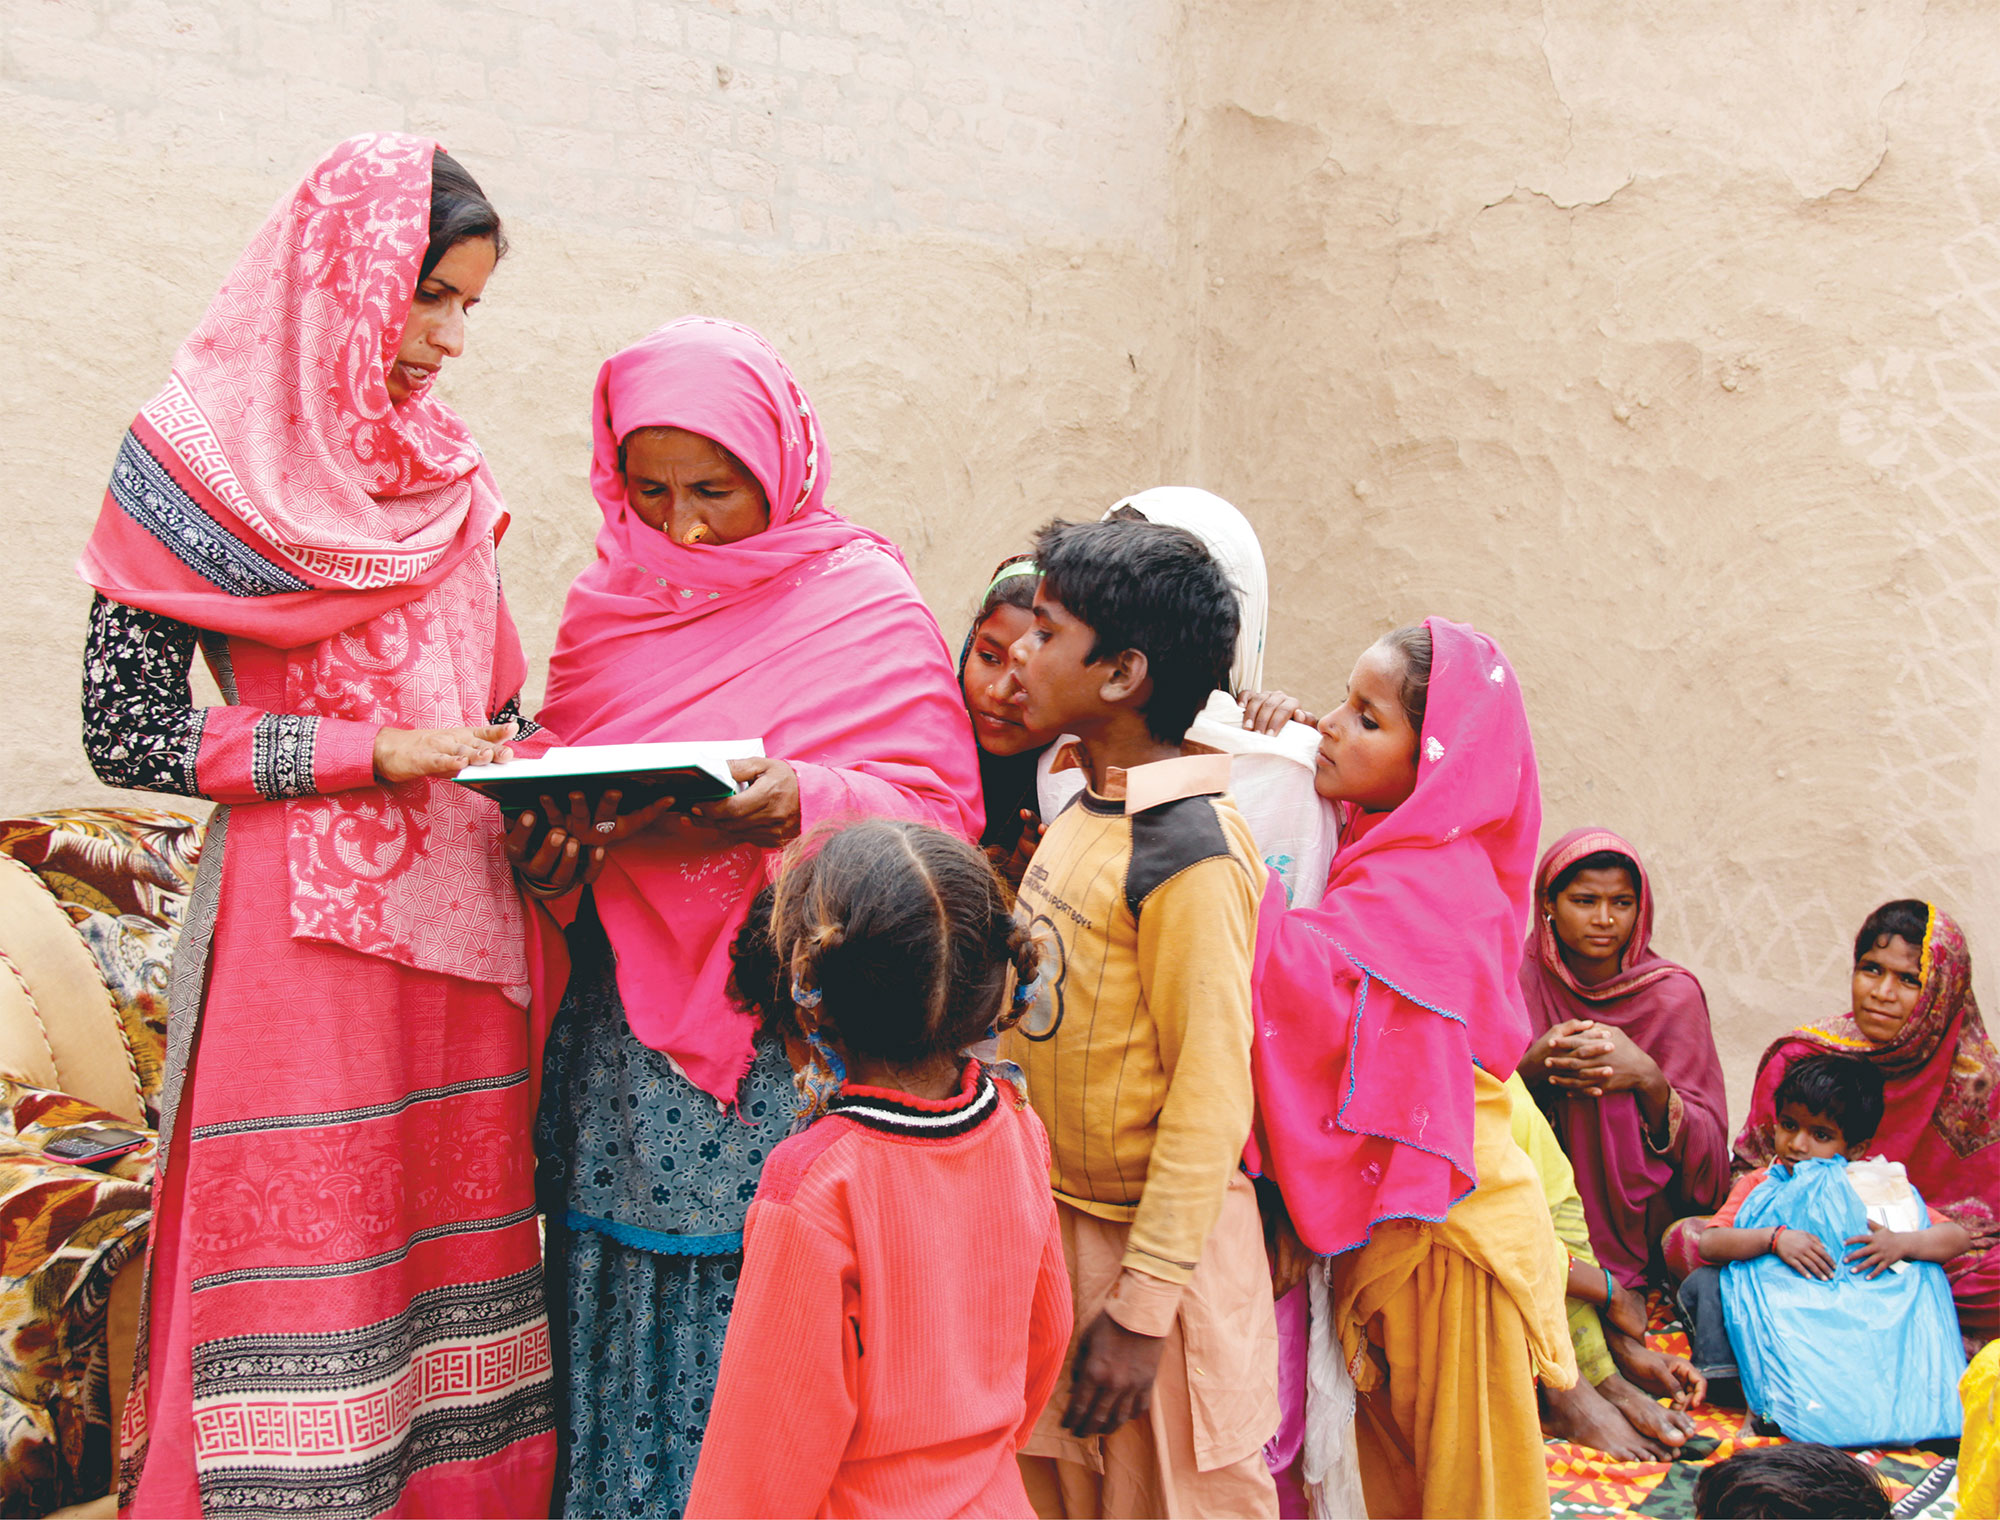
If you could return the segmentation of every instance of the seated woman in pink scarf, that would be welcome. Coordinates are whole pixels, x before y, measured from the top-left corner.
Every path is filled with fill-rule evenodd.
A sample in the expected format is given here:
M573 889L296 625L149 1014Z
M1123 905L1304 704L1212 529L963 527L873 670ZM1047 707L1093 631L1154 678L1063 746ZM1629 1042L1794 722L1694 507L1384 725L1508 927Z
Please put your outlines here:
M1574 1169L1596 1258L1626 1287L1640 1293L1658 1270L1658 1240L1675 1217L1717 1208L1728 1188L1726 1095L1703 990L1692 973L1650 949L1654 904L1647 873L1631 844L1605 829L1572 830L1543 855L1535 880L1538 916L1519 975L1536 1034L1519 1072L1546 1113Z
M1789 1065L1809 1055L1831 1052L1866 1057L1886 1079L1884 1116L1869 1151L1904 1165L1910 1181L1934 1214L1954 1221L1970 1232L1973 1247L1945 1264L1969 1351L2000 1336L2000 1061L1973 996L1969 950L1955 920L1934 905L1915 899L1882 904L1864 923L1855 943L1851 1012L1802 1026L1773 1042L1760 1060L1749 1115L1736 1141L1733 1160L1740 1174L1769 1165L1774 1155L1774 1095ZM1668 1247L1685 1271L1700 1261L1678 1225Z
M505 750L525 665L500 589L496 548L507 514L466 425L431 392L431 377L466 345L467 319L504 247L498 216L468 174L430 141L382 133L343 142L272 212L124 438L80 571L95 590L83 680L85 746L104 781L213 799L198 875L171 969L169 1048L149 1262L150 1306L123 1434L127 1507L135 1515L533 1514L546 1505L556 1449L529 1138L531 1080L523 908L501 849L499 809L446 778ZM199 643L226 705L194 706L188 668Z
M784 362L761 336L735 324L690 316L607 360L595 389L592 488L604 516L596 558L569 593L541 719L571 744L762 738L769 759L738 764L745 792L690 819L670 813L601 852L571 853L568 826L551 831L531 854L518 830L514 845L548 904L540 916L538 991L560 1011L550 1032L538 1140L562 1421L559 1513L679 1513L687 1504L741 1260L743 1223L764 1161L799 1108L786 1055L727 994L731 943L783 844L824 823L865 814L915 819L976 839L982 826L976 753L950 650L894 546L827 507L828 454L817 415ZM586 859L599 869L580 893L567 889Z

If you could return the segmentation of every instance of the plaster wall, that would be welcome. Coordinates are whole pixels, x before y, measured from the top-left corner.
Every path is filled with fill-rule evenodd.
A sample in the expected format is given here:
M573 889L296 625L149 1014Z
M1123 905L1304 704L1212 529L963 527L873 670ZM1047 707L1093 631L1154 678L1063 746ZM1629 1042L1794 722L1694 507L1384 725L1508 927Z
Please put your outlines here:
M1263 534L1274 577L1270 678L1316 702L1338 694L1353 655L1380 630L1434 612L1480 622L1505 642L1524 680L1540 748L1550 837L1582 821L1620 828L1648 855L1662 903L1656 943L1704 976L1740 1112L1756 1050L1789 1023L1842 1006L1846 942L1866 909L1891 894L1936 894L1986 954L2000 943L2000 733L1993 666L2000 541L2000 29L1978 4L1467 0L1421 7L1362 0L1009 0L480 0L264 0L12 0L0 10L0 479L11 529L0 575L1 808L15 810L102 797L77 748L76 661L86 596L71 573L118 437L260 218L331 139L384 124L442 136L508 213L515 248L444 387L489 451L516 518L502 558L538 686L565 587L591 553L585 397L601 356L682 310L710 310L761 326L791 358L829 423L835 503L901 541L948 628L1031 524L1166 479L1207 485L1241 504Z
M1430 6L1242 0L1196 8L1190 223L1200 409L1196 474L1246 507L1265 539L1277 615L1268 675L1315 701L1338 695L1355 654L1379 631L1433 612L1473 621L1502 639L1524 680L1542 764L1548 839L1585 822L1621 830L1647 855L1662 906L1655 944L1702 974L1739 1114L1759 1050L1793 1022L1845 1009L1849 945L1864 913L1890 896L1934 896L1959 918L1986 968L2000 952L1994 676L2000 405L2000 33L1988 8L1903 1L1819 5L1557 0Z
M14 811L104 798L79 748L78 661L88 597L71 566L92 525L117 442L256 226L333 140L382 126L436 134L473 171L504 212L513 244L440 387L486 448L514 517L501 562L530 660L529 711L534 710L567 585L589 560L599 516L588 490L588 396L602 358L672 317L694 310L741 319L767 333L793 365L828 425L832 503L899 541L944 624L953 630L1025 527L1065 507L1079 512L1183 466L1192 412L1185 306L1174 271L1173 8L1096 0L973 5L970 0L579 0L377 3L372 0L12 0L0 9L0 207L0 482L10 550L0 561L0 700L15 716L0 739L0 808Z

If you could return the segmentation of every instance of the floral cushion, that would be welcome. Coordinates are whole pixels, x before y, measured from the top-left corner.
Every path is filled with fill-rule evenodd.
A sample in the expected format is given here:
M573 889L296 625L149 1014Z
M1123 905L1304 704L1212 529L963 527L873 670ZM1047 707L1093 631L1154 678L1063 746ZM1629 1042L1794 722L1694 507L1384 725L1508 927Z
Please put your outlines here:
M0 1075L0 1515L31 1515L100 1497L111 1489L115 1438L109 1424L109 1351L104 1310L114 1279L144 1248L149 1220L155 1143L89 1168L49 1158L43 1147L58 1134L133 1128L130 1122L77 1099ZM114 810L64 810L0 821L0 849L30 867L69 917L97 961L132 1052L149 1118L156 1119L165 1047L168 969L199 855L203 825L176 813L133 808Z
M0 850L31 868L70 918L95 958L123 1022L149 1116L156 1120L164 1064L169 966L198 863L205 825L196 819L168 811L136 807L115 809L63 809L0 821Z

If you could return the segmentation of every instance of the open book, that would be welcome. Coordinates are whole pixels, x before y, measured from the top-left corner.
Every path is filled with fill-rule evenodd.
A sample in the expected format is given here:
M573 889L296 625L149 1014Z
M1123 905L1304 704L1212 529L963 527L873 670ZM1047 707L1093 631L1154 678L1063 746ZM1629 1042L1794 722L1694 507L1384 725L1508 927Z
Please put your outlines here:
M619 812L631 813L665 796L672 796L676 810L734 795L741 789L731 774L730 761L764 756L762 739L751 739L553 747L541 756L496 765L468 766L453 779L495 800L509 816L526 809L540 810L540 798L547 796L564 808L571 792L582 792L592 813L605 792L620 791Z

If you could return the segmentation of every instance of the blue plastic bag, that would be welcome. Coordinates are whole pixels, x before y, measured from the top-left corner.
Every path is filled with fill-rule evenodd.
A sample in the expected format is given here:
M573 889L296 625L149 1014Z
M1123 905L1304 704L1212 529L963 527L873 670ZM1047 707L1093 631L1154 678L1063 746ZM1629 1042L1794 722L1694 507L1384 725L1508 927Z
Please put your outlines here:
M1867 1279L1847 1266L1848 1240L1868 1234L1867 1212L1846 1175L1844 1159L1806 1160L1790 1172L1780 1163L1745 1200L1735 1221L1738 1228L1803 1230L1818 1235L1837 1268L1831 1282L1808 1278L1771 1253L1725 1266L1721 1287L1724 1316L1750 1406L1795 1440L1845 1447L1897 1446L1959 1436L1963 1418L1955 1387L1966 1366L1953 1298L1942 1267L1932 1262L1910 1262L1907 1271Z

